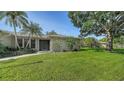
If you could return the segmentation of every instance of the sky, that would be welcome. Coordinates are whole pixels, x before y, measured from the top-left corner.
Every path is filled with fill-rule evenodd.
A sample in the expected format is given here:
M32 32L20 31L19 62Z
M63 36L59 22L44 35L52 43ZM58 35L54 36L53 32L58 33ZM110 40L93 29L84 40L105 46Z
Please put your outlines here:
M78 28L74 27L72 22L70 20L68 16L68 12L62 11L29 11L27 12L28 18L28 20L31 21L38 23L42 27L44 35L48 30L48 32L53 30L57 32L59 34L65 35L67 36L71 36L78 37L78 36L80 33ZM0 29L1 29L9 31L13 31L13 28L8 25L5 24L5 20L3 19L4 20L0 21ZM98 37L96 38L100 38L102 37ZM18 29L17 29L18 31L20 30ZM92 36L94 37L93 34Z
M40 24L41 28L42 26L43 32L44 33L46 33L48 30L48 32L53 30L57 32L59 34L70 36L75 36L77 37L80 33L79 34L79 29L73 26L73 25L68 17L68 13L67 12L63 12L62 10L62 12L58 11L54 12L56 11L46 11L48 12L42 11L29 11L31 12L27 12L29 21L32 21L37 23ZM5 24L5 20L3 19L4 20L0 21L0 29L3 29L9 31L13 31L13 28L8 25ZM19 32L19 29L18 30Z

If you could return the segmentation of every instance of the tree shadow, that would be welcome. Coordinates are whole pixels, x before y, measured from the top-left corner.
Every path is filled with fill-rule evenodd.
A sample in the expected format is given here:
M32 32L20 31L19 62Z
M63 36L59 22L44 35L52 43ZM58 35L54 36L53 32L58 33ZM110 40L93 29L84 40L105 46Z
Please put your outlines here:
M16 59L9 59L11 60L1 61L0 64L4 64L11 63L16 61Z
M124 49L115 49L111 52L113 53L124 54Z
M96 52L105 52L107 50L103 48L94 48L93 50Z
M79 50L82 51L91 51L89 50L97 52L102 52L106 50L103 48L83 48Z
M89 50L85 48L81 48L83 49L80 49L80 51L87 51Z
M5 67L1 68L0 69L10 68L23 66L34 64L43 63L43 61L38 61L36 62L28 63L16 65L10 66Z
M33 64L43 63L43 61L37 61L38 62L26 63L26 64L19 64L19 65L7 66L7 67L0 68L0 69L6 69L6 68L9 68L9 69L7 69L7 71L5 71L6 72L0 75L0 78L3 78L4 74L8 73L10 71L10 69L15 67L26 66L26 65L32 65ZM4 63L12 62L13 61L3 62ZM14 61L14 60L13 60Z
M79 50L82 51L90 51L99 52L103 52L108 51L109 52L107 49L103 48L83 48ZM124 49L112 49L114 50L109 53L123 54L124 54Z

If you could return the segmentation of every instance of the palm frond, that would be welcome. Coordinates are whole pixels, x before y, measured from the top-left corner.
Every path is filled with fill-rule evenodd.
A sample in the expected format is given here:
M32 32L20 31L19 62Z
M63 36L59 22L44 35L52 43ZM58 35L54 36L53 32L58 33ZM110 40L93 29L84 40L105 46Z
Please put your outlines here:
M28 16L27 16L26 12L20 11L2 11L4 12L0 12L0 19L1 21L4 17L6 21L5 22L5 23L10 25L11 27L13 23L14 25L15 23L15 26L20 28L24 25L28 24L28 19L27 21Z
M36 23L30 22L28 25L24 26L23 27L22 31L24 31L28 33L28 32L32 34L33 35L42 35L42 30L43 30L40 26L40 25Z

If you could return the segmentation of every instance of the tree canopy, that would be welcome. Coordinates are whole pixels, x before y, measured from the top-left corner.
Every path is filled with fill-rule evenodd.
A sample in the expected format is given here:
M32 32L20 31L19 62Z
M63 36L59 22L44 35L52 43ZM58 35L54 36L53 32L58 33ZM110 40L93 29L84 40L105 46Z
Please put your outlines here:
M107 42L107 38L103 38L98 41L102 42Z
M22 28L21 27L28 24L28 20L27 19L28 17L26 12L22 11L1 11L0 14L0 20L4 19L5 17L5 23L8 25L12 26L14 28L15 40L15 49L16 47L20 49L20 47L18 43L17 36L16 27Z
M5 23L8 25L17 27L21 28L22 26L27 24L28 22L27 17L28 19L27 13L22 11L1 11L0 14L0 19L1 21L4 17L5 19Z
M32 35L43 35L42 30L43 32L43 30L38 23L30 22L30 23L24 26L23 27L22 31L28 33Z
M113 48L113 39L114 37L118 37L122 35L124 35L124 12L122 11L95 11L89 12L91 11L85 11L81 12L81 11L76 12L71 11L68 15L71 20L71 21L74 25L75 26L79 28L80 30L80 35L82 36L86 36L91 34L95 34L97 36L104 35L107 37L108 45L107 43L107 48L111 51Z

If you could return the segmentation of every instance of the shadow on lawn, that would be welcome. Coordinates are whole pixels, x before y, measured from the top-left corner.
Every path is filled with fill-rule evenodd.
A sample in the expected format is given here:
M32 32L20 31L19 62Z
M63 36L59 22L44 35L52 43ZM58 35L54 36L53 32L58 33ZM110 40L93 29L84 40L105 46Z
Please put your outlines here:
M29 63L16 65L6 67L0 68L1 69L11 68L9 69L7 69L7 71L5 73L1 74L0 78L3 78L1 77L5 75L4 74L8 73L10 70L10 69L14 67L18 67L23 66L34 64L43 63L43 61L39 61L35 62ZM12 61L11 60L11 62L12 62Z
M115 49L111 52L113 53L124 54L124 49Z
M82 51L89 51L100 52L104 52L109 50L102 48L83 48L79 50ZM113 49L113 51L111 53L124 54L124 49Z
M0 64L2 64L11 63L16 61L16 59L9 59L11 60L1 61Z
M0 68L1 69L10 68L23 66L34 64L43 63L43 61L38 61L36 62L28 63L16 65L6 67Z
M79 50L82 51L89 51L102 52L106 50L102 48L101 48L83 48Z

